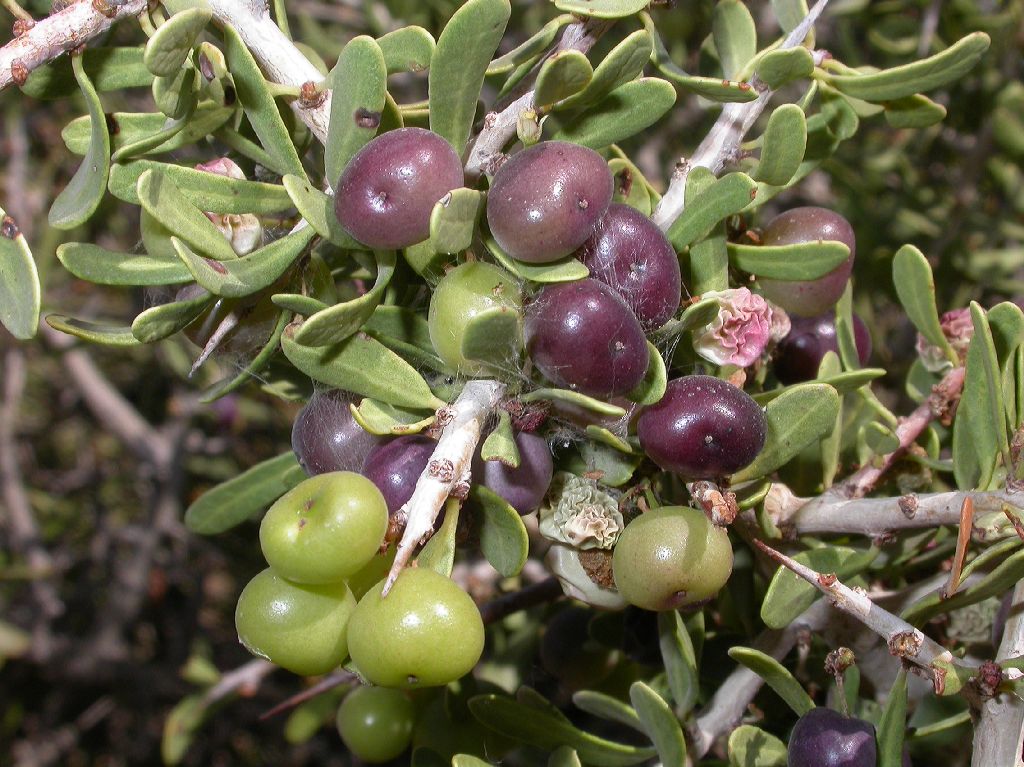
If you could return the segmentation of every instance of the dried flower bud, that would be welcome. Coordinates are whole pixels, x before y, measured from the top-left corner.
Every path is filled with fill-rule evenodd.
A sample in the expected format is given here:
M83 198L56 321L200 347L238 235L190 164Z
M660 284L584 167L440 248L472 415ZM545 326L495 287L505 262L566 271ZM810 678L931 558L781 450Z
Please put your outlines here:
M944 313L940 319L940 326L945 337L952 347L961 363L965 361L967 352L974 330L969 308L961 308ZM916 347L920 360L927 370L933 373L942 373L952 368L952 363L942 348L927 341L922 335L918 333Z
M553 541L567 544L581 550L597 548L611 549L625 526L615 498L603 491L593 479L576 476L567 472L559 472L554 476L549 493L549 504L541 509L539 527L541 534Z
M772 344L777 343L786 337L790 332L792 328L791 320L785 310L770 301L767 301L771 311L771 317L770 334L769 339Z
M766 299L744 287L722 291L713 291L702 294L702 298L716 298L720 306L719 314L710 324L694 332L694 350L703 358L718 365L748 366L758 359L773 336L773 311Z
M235 253L240 256L250 253L262 244L263 236L263 227L258 217L251 213L231 214L222 214L206 212L206 215L230 243ZM245 180L246 176L240 167L226 156L194 166L198 170L239 180Z

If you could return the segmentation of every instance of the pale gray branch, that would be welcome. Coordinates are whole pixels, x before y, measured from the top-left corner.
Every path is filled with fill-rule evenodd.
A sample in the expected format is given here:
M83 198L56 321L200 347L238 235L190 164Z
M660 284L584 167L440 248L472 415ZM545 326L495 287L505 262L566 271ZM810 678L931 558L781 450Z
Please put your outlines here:
M991 765L1005 765L1015 767L1023 766L1022 747L1024 743L1024 702L1012 694L1004 693L982 703L980 716L975 727L972 767L987 767ZM1024 581L1019 581L1014 588L1010 609L996 658L997 662L1024 655Z

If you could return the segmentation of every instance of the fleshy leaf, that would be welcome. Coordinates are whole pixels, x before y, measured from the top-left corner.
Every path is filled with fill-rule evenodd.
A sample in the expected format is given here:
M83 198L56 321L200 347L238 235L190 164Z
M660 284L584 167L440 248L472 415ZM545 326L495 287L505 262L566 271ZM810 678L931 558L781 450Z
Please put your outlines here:
M294 336L296 342L306 346L326 346L338 343L359 330L369 318L383 298L388 285L395 270L396 256L395 251L377 251L376 255L377 261L377 275L373 287L362 295L349 301L337 304L313 315L305 320Z
M891 127L899 129L918 129L932 126L944 120L947 113L946 108L923 95L918 94L886 102L884 116Z
M424 416L424 412L400 408L369 398L363 398L358 405L350 405L352 415L359 425L367 431L378 436L402 435L419 433L435 421L434 413Z
M697 666L693 645L685 624L677 611L664 611L658 613L659 644L667 681L677 710L685 714L692 710L697 700L699 692L699 670Z
M681 250L707 235L717 223L745 208L756 194L756 183L745 173L733 172L715 180L708 170L695 168L689 175L687 186L687 203L682 213L673 223L666 234L676 250Z
M934 279L931 268L926 258L915 246L907 244L900 248L893 258L893 282L898 296L908 317L917 329L930 343L946 350L952 360L956 357L942 331L936 305Z
M39 277L31 251L24 236L13 219L0 207L0 323L16 338L26 340L34 337L38 329L41 307L41 291Z
M649 0L555 0L555 7L564 12L570 13L581 16L615 19L633 15L647 7Z
M143 61L143 48L136 46L126 47L88 47L84 53L84 68L98 93L150 86L153 76L146 68ZM61 57L32 71L27 81L20 89L23 93L33 98L46 100L67 98L73 95L78 88L74 75L70 57Z
M903 763L903 746L907 720L907 672L906 667L901 666L887 698L877 729L878 755L878 767L900 767Z
M520 572L528 556L529 540L526 528L519 514L500 496L482 485L477 484L472 487L470 496L481 511L479 523L479 536L481 552L491 565L504 577L512 577Z
M755 71L762 81L772 90L776 90L795 80L809 77L813 74L814 66L812 55L808 49L799 46L793 48L772 50L768 52L758 60Z
M545 108L581 92L592 80L594 71L586 54L576 50L567 50L556 53L543 62L537 75L534 96L534 102L537 108Z
M487 249L504 268L519 278L539 283L570 282L586 278L589 274L589 269L579 260L570 256L549 263L539 264L533 264L515 259L505 253L489 233L485 233L483 239Z
M762 138L760 161L752 176L757 181L774 185L786 185L799 169L806 151L807 137L806 119L801 108L794 104L787 104L779 107L772 112Z
M510 0L469 0L456 11L439 36L431 62L428 83L430 110L430 129L445 138L461 156L471 131L486 70L502 37L511 12Z
M138 179L146 170L157 170L172 180L183 196L202 211L223 214L251 213L257 215L274 213L286 210L293 204L285 188L280 185L233 178L196 169L191 167L148 160L137 160L124 163L114 163L109 172L108 191L119 199L132 204L140 204L136 189Z
M118 326L78 319L56 314L52 314L45 317L47 324L57 330L89 342L113 346L136 346L140 343L133 335L130 327Z
M89 148L75 174L58 195L51 205L48 216L50 225L58 229L71 229L87 221L97 209L105 193L110 165L110 140L105 115L98 95L84 70L81 55L72 55L73 70L89 112L90 135Z
M305 178L287 174L282 180L283 185L301 215L319 235L340 248L355 250L370 250L357 241L341 227L334 210L334 198L315 188Z
M757 53L757 45L756 30L753 18L744 3L739 0L722 0L714 6L712 21L712 36L722 67L724 77L729 80L736 76Z
M291 338L287 328L281 342L285 354L295 367L315 380L327 385L402 407L434 410L444 405L431 391L425 380L412 366L388 348L365 333L356 333L339 344L328 347L310 347L299 344Z
M545 401L561 401L567 404L584 408L599 415L615 418L620 418L625 415L625 410L615 405L601 401L568 389L538 388L521 397L522 402Z
M215 302L216 298L203 290L199 295L180 301L173 301L155 306L140 313L133 322L131 328L132 335L142 343L151 343L168 337L185 328Z
M648 367L643 379L635 388L626 395L628 399L640 405L649 405L658 402L664 394L667 386L667 374L665 362L658 348L648 341L649 361Z
M650 34L645 30L637 30L628 36L612 49L593 71L592 78L583 90L559 104L559 108L571 108L588 106L600 100L621 86L639 77L653 52L653 44Z
M218 534L234 527L267 508L286 492L307 477L291 450L281 455L258 464L207 491L189 506L185 514L185 524L190 531L204 535Z
M809 383L792 387L768 404L765 410L768 426L768 434L764 448L751 464L733 475L732 482L737 483L769 474L787 463L804 448L830 432L834 424L840 403L837 391L827 384Z
M844 75L830 75L827 81L838 90L847 95L867 101L886 102L907 97L946 85L959 79L974 67L990 46L990 37L982 32L973 32L938 54L915 62L870 74Z
M514 49L493 60L488 67L487 75L493 75L504 74L519 66L532 61L543 53L554 39L559 29L571 21L573 17L567 14L563 14L548 22L539 30Z
M420 72L429 68L435 45L435 39L425 28L417 26L406 26L387 33L376 41L384 57L387 74L390 75L402 72Z
M212 14L211 10L197 7L181 11L173 15L159 27L146 44L143 60L148 71L156 76L169 76L174 74L181 68L200 35L210 21Z
M730 733L728 743L729 767L787 767L787 749L785 743L773 735L757 727L742 724Z
M592 108L585 111L575 119L563 126L553 138L597 149L603 148L635 135L655 123L672 107L676 99L675 89L667 81L651 77L643 77L624 84L609 94Z
M685 763L687 757L685 739L680 725L668 703L655 691L642 681L635 681L630 688L630 699L648 735L655 745L662 764L669 765L680 765Z
M757 674L784 700L797 715L801 716L815 707L813 701L801 685L783 665L770 656L753 648L734 646L728 652L729 656Z
M173 261L141 253L112 252L98 246L86 243L71 242L62 244L57 248L56 255L67 270L79 278L96 284L138 286L153 286L179 284L192 281L193 276L177 258Z
M186 120L169 120L161 113L115 113L105 116L105 124L108 128L113 153L110 157L116 162L138 155L171 152L192 144L215 131L227 121L236 110L232 108L219 106L208 100L198 105L194 113ZM84 155L89 149L91 137L89 116L83 116L71 121L62 129L62 138L68 150L75 154Z
M511 468L517 468L520 464L520 455L508 411L502 408L497 411L498 421L491 433L484 439L480 449L480 456L483 461L492 461L496 460Z
M356 153L376 136L384 107L387 84L387 70L384 55L377 43L369 36L358 36L349 41L342 50L328 79L328 84L332 92L331 113L325 155L326 180L332 185L336 185L348 163Z
M760 278L769 278L788 281L816 279L829 273L849 258L849 249L843 242L822 240L796 244L775 246L761 245L757 246L734 243L728 243L730 261L734 267Z
M632 707L616 698L606 694L590 690L582 690L573 694L572 699L574 704L580 709L597 717L622 724L638 732L644 733L643 726L638 715Z
M459 188L449 192L433 206L430 218L430 244L437 253L453 254L468 249L472 243L476 228L476 224L484 207L485 195L481 192L466 188Z
M444 506L444 518L440 526L433 534L421 550L415 561L417 566L433 570L446 577L450 576L454 562L456 546L456 533L460 514L461 504L458 500L450 499Z
M178 238L200 253L220 261L232 260L238 258L229 242L210 220L184 196L172 179L163 173L162 169L153 169L143 172L137 183L137 194L143 208L174 236Z

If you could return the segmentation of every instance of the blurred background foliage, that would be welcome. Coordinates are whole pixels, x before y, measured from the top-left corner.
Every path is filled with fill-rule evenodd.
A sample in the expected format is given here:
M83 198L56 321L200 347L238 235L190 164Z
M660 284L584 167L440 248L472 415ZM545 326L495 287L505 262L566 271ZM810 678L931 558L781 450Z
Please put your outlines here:
M251 658L236 641L232 613L241 586L263 566L253 522L210 540L185 534L182 510L205 489L286 448L297 405L262 392L257 382L209 407L197 404L197 392L245 360L245 349L186 380L197 349L181 336L159 345L125 349L75 346L46 329L35 343L18 344L0 329L2 498L0 549L0 763L20 765L109 765L157 763L167 714L190 692ZM924 130L893 130L881 116L863 116L858 134L819 170L766 206L759 220L733 222L754 229L780 210L802 204L831 206L852 221L858 240L854 301L875 335L875 363L891 371L882 387L897 412L906 411L903 376L912 358L914 332L895 304L889 259L902 243L912 242L928 256L935 270L940 310L1024 297L1024 4L1017 0L838 0L817 26L817 43L850 65L892 66L940 50L972 30L990 33L993 45L979 66L953 86L932 96L949 110L945 122ZM60 242L78 240L125 252L139 248L138 209L107 197L99 214L77 230L62 232L47 227L45 210L78 165L60 139L62 126L84 110L75 100L42 103L12 88L0 93L0 199L25 232L42 274L44 309L80 316L130 318L161 296L87 284L67 274L53 255ZM302 727L283 728L284 717L258 724L257 715L300 688L299 678L276 672L248 696L221 708L182 755L183 764L348 765L333 728L322 729L299 746L288 742ZM285 0L294 36L331 63L349 38L416 23L436 32L459 5L458 0ZM652 181L663 188L675 161L695 148L717 114L717 107L683 93L670 115L623 147ZM651 12L675 62L692 73L716 75L706 44L713 4L710 0L657 3ZM536 0L513 2L513 18L500 52L510 49L558 13L552 5ZM148 91L104 94L105 110L148 110ZM748 2L765 42L777 29L770 2ZM409 74L391 85L407 101L424 98L425 76ZM537 632L537 613L503 639L507 651ZM137 26L125 21L109 34L121 45L143 40ZM208 159L189 146L174 157L183 162ZM608 35L595 52L598 57L631 28ZM123 398L124 411L104 409L102 397ZM50 12L44 0L25 5L38 18ZM543 685L544 671L525 666L529 681ZM957 745L941 744L947 765Z

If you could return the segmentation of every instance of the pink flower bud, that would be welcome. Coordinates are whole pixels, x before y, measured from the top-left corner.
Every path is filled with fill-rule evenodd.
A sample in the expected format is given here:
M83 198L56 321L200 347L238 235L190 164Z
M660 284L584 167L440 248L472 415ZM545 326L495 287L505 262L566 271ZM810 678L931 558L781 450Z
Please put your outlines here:
M238 180L245 180L245 175L241 168L233 161L225 157L220 157L205 163L196 164L195 169L217 175L226 176Z
M773 336L773 329L777 332L782 328L773 328L773 309L764 298L744 287L736 289L703 293L701 298L716 298L720 306L719 314L711 323L694 332L694 350L703 358L718 365L748 366L758 359Z
M222 214L208 212L204 213L230 243L236 254L240 256L250 253L262 244L263 234L263 227L258 217L250 213L232 214ZM194 166L198 170L239 180L246 180L245 174L235 162L225 157L222 157Z
M969 308L959 308L944 313L940 318L940 326L945 337L952 347L962 365L965 360L968 348L974 332L974 327ZM933 373L941 373L952 368L953 364L941 347L932 344L918 333L916 347L918 355L926 369Z

